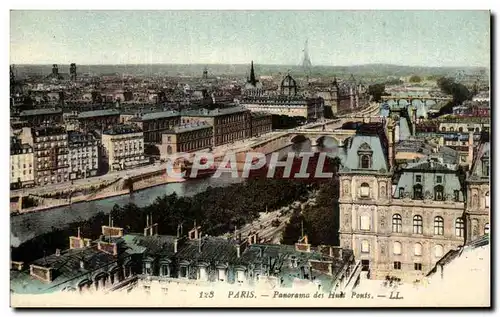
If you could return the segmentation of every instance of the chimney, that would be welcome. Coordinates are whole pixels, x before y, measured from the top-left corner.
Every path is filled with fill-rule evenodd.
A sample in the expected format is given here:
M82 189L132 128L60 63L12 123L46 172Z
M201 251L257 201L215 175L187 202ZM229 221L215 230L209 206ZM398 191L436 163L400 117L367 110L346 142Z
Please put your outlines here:
M328 264L328 270L330 275L333 275L333 266L331 262Z
M80 260L80 267L81 269L85 269L85 264L83 260Z
M175 239L174 244L174 253L175 255L178 251L178 239Z
M474 158L474 145L473 147L474 141L474 136L473 132L470 132L469 134L468 147L468 153L467 162L469 166L469 170L471 166L472 166Z
M61 252L61 250L60 249L56 249L55 254L56 256L60 256Z
M330 245L329 250L329 256L332 257L333 257L333 249Z
M237 245L236 248L237 254L237 258L240 258L241 254L240 245Z

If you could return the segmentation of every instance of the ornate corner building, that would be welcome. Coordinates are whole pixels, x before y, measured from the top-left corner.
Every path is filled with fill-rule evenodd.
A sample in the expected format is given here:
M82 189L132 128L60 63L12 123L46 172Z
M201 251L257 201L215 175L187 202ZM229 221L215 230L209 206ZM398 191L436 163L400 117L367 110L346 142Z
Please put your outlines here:
M477 152L478 156L465 186L461 184L459 170L429 158L422 159L398 170L395 167L395 122L389 118L384 129L383 125L361 128L346 144L342 165L339 175L341 189L339 201L340 207L340 243L342 247L352 249L356 258L360 260L368 278L375 279L383 279L387 277L396 277L407 282L414 282L423 278L443 256L461 246L467 241L489 232L489 181L485 174L489 167L485 162L489 162L489 143L482 144Z

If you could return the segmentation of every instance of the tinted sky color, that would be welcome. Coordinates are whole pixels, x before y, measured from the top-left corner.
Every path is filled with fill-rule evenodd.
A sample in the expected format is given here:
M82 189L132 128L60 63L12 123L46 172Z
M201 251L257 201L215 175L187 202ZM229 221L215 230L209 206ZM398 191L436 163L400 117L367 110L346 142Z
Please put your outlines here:
M260 64L276 64L297 65L301 63L305 39L309 39L309 51L313 65L351 65L381 63L416 66L479 66L488 67L490 63L490 13L486 11L11 11L11 64L68 64L72 62L79 64L121 64L162 63L183 64L194 63L209 64L213 63L242 64L252 60Z

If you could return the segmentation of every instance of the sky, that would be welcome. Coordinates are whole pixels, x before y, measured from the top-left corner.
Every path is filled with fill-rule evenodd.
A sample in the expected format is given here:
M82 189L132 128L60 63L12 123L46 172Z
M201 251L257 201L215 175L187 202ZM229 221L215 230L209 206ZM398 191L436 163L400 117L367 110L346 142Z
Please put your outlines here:
M15 10L10 13L10 64L125 64L163 63L172 64L246 64L250 61L261 64L298 65L302 63L305 40L309 42L309 54L313 65L343 66L378 63L399 65L444 67L467 66L490 67L490 13L486 11L23 11Z

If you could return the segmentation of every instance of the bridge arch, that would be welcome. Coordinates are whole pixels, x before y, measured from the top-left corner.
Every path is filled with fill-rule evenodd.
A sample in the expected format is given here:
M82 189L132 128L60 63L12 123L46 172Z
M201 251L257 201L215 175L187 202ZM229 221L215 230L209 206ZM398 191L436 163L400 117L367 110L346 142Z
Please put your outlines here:
M311 141L311 139L302 134L294 134L296 135L292 135L289 140L289 143L295 144L304 142L308 140Z
M316 144L319 146L330 148L341 146L343 145L343 142L334 136L324 135L323 136L319 136L316 140Z

